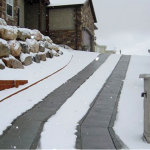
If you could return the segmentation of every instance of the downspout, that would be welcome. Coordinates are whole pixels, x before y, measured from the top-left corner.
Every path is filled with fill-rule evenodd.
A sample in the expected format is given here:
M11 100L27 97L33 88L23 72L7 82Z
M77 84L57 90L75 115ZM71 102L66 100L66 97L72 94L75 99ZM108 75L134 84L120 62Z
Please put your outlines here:
M77 16L77 12L78 6L76 6L76 50L78 50L78 29Z

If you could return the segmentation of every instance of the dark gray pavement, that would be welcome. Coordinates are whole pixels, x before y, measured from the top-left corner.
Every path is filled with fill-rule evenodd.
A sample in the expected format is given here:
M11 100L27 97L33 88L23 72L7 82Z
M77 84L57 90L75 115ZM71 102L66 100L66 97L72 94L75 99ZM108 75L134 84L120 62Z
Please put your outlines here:
M12 124L12 126L7 129L1 137L0 135L0 149L30 149L35 149L37 146L40 136L40 134L43 128L44 123L53 115L57 112L57 111L64 103L68 98L72 96L75 91L96 71L105 61L109 56L110 55L104 54L100 55L99 54L99 59L98 61L94 61L90 64L83 70L71 79L65 84L64 84L57 89L45 98L45 99L30 110L25 113L16 119ZM87 126L88 127L82 129L83 135L89 127L90 128L92 133L94 129L97 133L96 129L97 128L93 129L91 127L86 125L91 120L87 120L84 124L85 127ZM83 147L87 147L85 142L89 139L85 138L83 145L86 145ZM108 124L104 119L101 124ZM105 131L108 135L108 132L104 130L104 133ZM123 67L122 64L121 67ZM106 95L105 92L104 95Z
M120 95L122 88L124 78L125 80L126 73L130 59L130 56L122 56L119 61L114 70L104 85L102 89L97 96L94 101L91 105L91 107L88 112L83 118L80 122L78 128L77 126L78 131L77 135L76 148L79 149L119 149L123 148L122 142L118 139L113 130L114 122L116 118L118 100L119 100Z

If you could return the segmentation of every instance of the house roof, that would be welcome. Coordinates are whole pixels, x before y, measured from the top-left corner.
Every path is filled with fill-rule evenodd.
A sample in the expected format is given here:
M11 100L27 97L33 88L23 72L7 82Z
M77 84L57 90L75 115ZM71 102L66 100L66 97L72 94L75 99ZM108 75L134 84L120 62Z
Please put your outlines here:
M29 4L37 3L40 1L38 0L23 0L27 3L31 3ZM51 4L50 3L50 1L48 0L40 0L47 5Z
M50 3L49 7L60 6L74 5L83 5L85 2L85 0L50 0L51 5Z
M97 20L94 8L92 0L54 0L50 0L50 5L49 3L48 7L57 7L62 6L60 7L66 6L79 5L83 5L88 1L90 2L90 6L91 6L92 13L94 20L95 23L97 23Z

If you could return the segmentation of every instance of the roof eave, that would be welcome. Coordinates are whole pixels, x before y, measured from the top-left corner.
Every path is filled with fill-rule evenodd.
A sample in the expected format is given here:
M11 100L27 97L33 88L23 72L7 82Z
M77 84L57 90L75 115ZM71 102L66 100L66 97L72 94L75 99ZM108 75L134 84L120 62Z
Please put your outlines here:
M94 23L97 23L97 20L94 8L92 0L88 0L90 1L90 4L92 8L92 10L91 8L93 16L94 20Z
M74 4L70 5L54 5L56 6L51 5L53 6L49 5L48 4L47 8L51 8L62 7L72 7L79 6L83 6L85 4Z

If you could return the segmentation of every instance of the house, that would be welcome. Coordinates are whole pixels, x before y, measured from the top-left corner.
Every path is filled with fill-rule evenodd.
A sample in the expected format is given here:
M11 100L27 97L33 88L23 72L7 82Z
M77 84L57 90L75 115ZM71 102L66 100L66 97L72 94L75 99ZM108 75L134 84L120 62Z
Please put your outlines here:
M110 49L110 45L108 48L106 45L100 45L96 43L95 44L95 52L101 53L114 54L116 53L115 49L114 51L112 47Z
M0 18L2 18L8 23L6 24L12 25L29 28L32 29L36 29L40 30L40 31L45 33L46 31L46 6L51 3L50 2L49 0L0 0Z
M0 17L4 19L9 25L14 25L27 28L40 30L44 35L49 35L54 42L54 43L67 45L73 49L79 50L94 51L95 51L94 42L95 44L95 39L94 30L98 28L93 24L97 22L97 21L93 5L92 0L0 0Z
M107 46L105 45L98 45L96 42L95 47L95 52L101 53L105 53L107 48Z
M83 50L94 51L94 35L94 31L96 28L95 24L97 21L93 5L92 0L50 0L51 4L47 6L48 11L47 28L47 33L56 44L63 44L67 45L72 48L78 50Z

